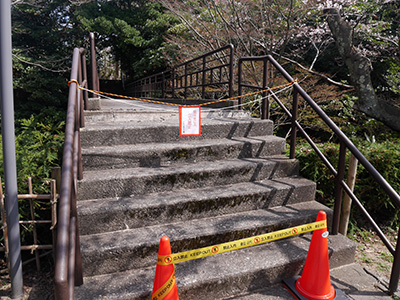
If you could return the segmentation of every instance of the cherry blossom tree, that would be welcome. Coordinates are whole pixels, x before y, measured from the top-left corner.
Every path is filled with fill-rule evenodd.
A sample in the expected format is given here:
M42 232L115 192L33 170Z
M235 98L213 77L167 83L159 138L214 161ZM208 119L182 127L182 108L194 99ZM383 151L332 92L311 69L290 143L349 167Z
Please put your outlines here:
M338 51L349 73L349 80L354 86L358 99L355 107L366 114L386 124L395 130L400 131L400 91L398 87L400 83L400 50L399 46L400 34L399 28L400 8L400 3L395 1L380 1L375 0L367 2L359 1L352 1L355 3L326 3L330 6L323 9Z

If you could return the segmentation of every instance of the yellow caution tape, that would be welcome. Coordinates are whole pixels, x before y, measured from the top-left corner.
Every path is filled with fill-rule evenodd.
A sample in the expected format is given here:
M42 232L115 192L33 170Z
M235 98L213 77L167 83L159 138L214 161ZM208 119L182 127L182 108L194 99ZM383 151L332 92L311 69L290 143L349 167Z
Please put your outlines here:
M301 234L320 229L327 228L327 224L326 219L322 221L316 222L289 228L265 234L242 239L234 241L197 249L173 254L164 256L158 255L157 265L168 265L182 262L210 256L231 251L258 245L277 240Z
M172 289L174 287L176 279L175 278L175 267L174 270L171 275L169 279L156 291L152 294L152 300L161 300L165 298Z

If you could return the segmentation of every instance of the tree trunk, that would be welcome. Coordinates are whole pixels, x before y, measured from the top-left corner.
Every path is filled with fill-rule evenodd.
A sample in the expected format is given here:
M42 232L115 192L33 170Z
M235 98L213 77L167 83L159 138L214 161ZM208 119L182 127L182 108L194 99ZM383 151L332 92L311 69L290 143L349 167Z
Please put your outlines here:
M374 90L371 79L371 66L370 61L355 48L353 44L353 29L346 21L342 19L338 10L334 8L329 8L324 10L327 17L327 21L332 34L336 42L337 48L349 71L350 78L351 82L354 86L359 99L356 108L371 117L383 122L388 126L395 130L400 131L400 107L397 105L377 96Z

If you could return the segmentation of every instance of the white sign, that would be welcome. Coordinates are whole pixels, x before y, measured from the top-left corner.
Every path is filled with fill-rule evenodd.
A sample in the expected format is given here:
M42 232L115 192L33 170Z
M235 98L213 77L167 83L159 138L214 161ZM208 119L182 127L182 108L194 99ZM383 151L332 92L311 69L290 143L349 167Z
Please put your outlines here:
M200 136L201 134L201 109L198 105L197 107L179 107L179 111L180 131L180 136Z

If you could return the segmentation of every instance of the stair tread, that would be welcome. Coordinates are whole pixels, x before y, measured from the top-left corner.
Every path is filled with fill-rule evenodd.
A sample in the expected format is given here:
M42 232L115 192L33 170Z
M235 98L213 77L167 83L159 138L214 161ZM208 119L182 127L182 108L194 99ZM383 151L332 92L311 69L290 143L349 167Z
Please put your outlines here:
M224 145L228 146L233 145L247 143L264 143L281 142L285 139L271 135L269 136L239 137L218 139L188 140L182 140L178 142L168 143L157 143L135 144L118 145L108 146L104 146L82 147L82 155L93 153L100 153L104 152L119 153L128 152L133 150L140 151L147 151L151 153L160 149L166 150L171 149L190 148L203 147L217 145Z
M98 146L122 144L135 144L161 142L178 142L183 140L231 138L238 136L249 136L272 135L273 129L273 124L271 120L244 119L219 118L221 119L207 119L201 122L201 136L193 136L181 137L179 134L179 124L178 120L174 122L169 120L156 121L130 122L88 123L86 127L81 129L81 142L83 147L92 146Z
M213 300L226 297L235 293L239 294L262 284L266 286L279 282L283 278L290 277L300 272L306 257L309 245L310 235L281 240L261 245L186 262L176 264L176 277L178 289L181 299L189 299L188 293L196 294L196 299L210 299L210 291L214 296ZM151 267L118 273L101 275L85 278L85 284L81 287L76 289L76 299L90 299L85 297L96 294L96 299L144 299L150 297L154 277L157 254L155 252L153 260L155 267ZM340 235L329 237L329 247L332 252L330 259L331 268L336 267L337 256L343 256L346 249L355 247L354 243ZM353 258L349 257L348 262Z
M85 111L85 121L86 123L122 121L124 122L128 122L140 120L153 120L155 121L169 119L173 119L177 120L179 117L179 111L177 107L166 110L164 107L156 110L145 110L144 108L132 106L127 108L120 108L120 109L113 107L112 108L100 111ZM209 118L230 118L251 119L250 112L241 110L219 110L207 109L201 108L201 116L202 120Z
M269 209L262 209L243 212L181 222L144 227L82 236L81 242L85 251L93 251L97 252L101 250L110 249L117 247L132 247L137 245L134 240L140 243L157 243L162 234L167 232L172 244L176 240L180 240L205 235L214 235L218 233L243 230L260 226L275 226L279 223L281 227L290 222L299 224L306 217L311 220L315 218L318 211L327 208L320 203L313 201L285 206L281 206ZM109 243L104 243L102 249L98 249L98 243L100 239L109 241ZM307 216L299 214L301 212L307 214ZM290 225L285 227L291 227Z
M82 259L84 266L85 275L117 272L134 268L142 268L151 265L153 257L157 253L159 238L165 234L170 238L172 250L176 252L185 251L227 242L304 224L314 222L319 210L326 210L330 216L331 211L317 202L312 201L288 206L284 206L263 210L263 209L205 218L167 224L156 225L138 228L81 236Z
M79 226L81 235L131 228L135 228L152 224L160 224L164 222L174 222L233 213L264 208L269 208L278 206L310 201L315 197L315 183L306 179L297 177L286 177L281 179L268 180L192 189L176 190L171 192L151 193L142 195L138 197L121 197L78 201L78 208L80 224Z
M236 137L231 139L225 138L222 139L186 140L177 141L173 143L163 143L129 144L123 145L88 147L82 149L83 161L86 170L114 169L132 167L157 167L186 162L195 162L248 157L264 157L270 155L278 155L283 153L285 146L285 140L281 138L270 135L271 136L243 137Z
M284 162L295 162L295 159L290 159L283 155L274 155L264 158L247 158L211 161L205 161L198 165L194 169L194 165L190 163L184 164L177 166L159 167L151 168L141 167L103 170L92 170L84 171L84 178L79 182L89 182L106 179L125 178L134 176L137 177L141 177L155 175L164 175L189 172L194 172L199 173L211 170L241 168L239 167L252 166L256 167L262 164L274 164Z
M102 122L96 123L89 123L86 127L82 128L82 131L105 130L114 130L117 128L131 128L166 127L179 127L179 123L175 120L166 119L164 120L158 120L157 122L144 120L138 120L135 122L106 123ZM233 125L239 123L247 124L254 123L269 123L273 122L269 120L265 120L250 118L246 119L240 118L228 118L220 117L222 118L205 119L201 121L201 125L214 125L229 124Z
M79 182L78 191L78 196L80 200L99 198L119 197L135 195L141 195L152 192L162 192L180 189L189 189L209 186L222 185L243 182L249 182L258 180L292 176L298 175L298 161L281 155L277 155L266 158L248 158L212 161L203 161L197 164L185 163L163 167L146 168L142 167L101 170L92 170L84 171L84 179Z
M315 185L315 183L307 179L299 177L286 177L281 179L267 180L263 180L247 183L240 183L221 186L209 187L195 189L189 190L185 189L159 193L149 193L136 198L126 197L119 197L99 199L92 199L80 201L77 203L79 209L80 215L90 214L94 210L104 211L116 210L125 211L128 209L138 209L151 206L164 206L170 204L175 204L195 200L202 200L210 198L220 198L232 196L232 193L239 195L245 195L249 193L262 193L266 191L281 189L293 189L297 186L302 185Z

